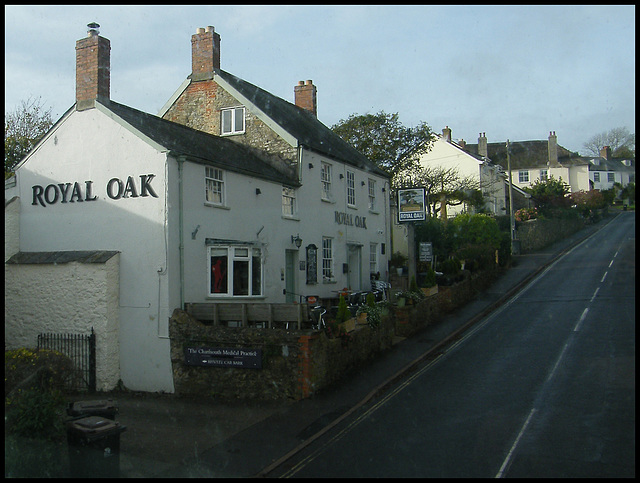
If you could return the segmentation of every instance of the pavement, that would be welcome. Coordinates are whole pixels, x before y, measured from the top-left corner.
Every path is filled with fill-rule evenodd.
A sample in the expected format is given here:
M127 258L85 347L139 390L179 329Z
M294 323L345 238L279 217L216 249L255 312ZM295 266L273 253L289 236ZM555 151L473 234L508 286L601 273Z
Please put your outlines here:
M120 436L120 477L268 477L270 472L289 455L293 455L358 408L382 394L388 386L411 371L416 365L504 303L558 258L612 220L614 214L536 253L514 256L512 266L497 280L468 304L409 338L397 338L392 348L362 367L353 371L340 382L310 398L298 401L221 401L214 399L202 400L167 394L134 393L123 391L85 395L81 399L113 399L119 410L116 420L127 428Z

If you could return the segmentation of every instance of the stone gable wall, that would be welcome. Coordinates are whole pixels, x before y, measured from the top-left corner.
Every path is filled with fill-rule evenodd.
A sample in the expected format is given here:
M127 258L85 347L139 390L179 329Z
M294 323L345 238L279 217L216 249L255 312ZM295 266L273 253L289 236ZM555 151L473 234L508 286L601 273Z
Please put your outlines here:
M240 102L213 80L192 81L189 85L165 114L162 118L202 131L219 136L221 131L220 125L222 109L241 106ZM256 154L261 157L272 166L289 176L295 176L297 165L297 149L286 142L261 120L246 108L245 113L245 133L225 136L228 139L256 150Z

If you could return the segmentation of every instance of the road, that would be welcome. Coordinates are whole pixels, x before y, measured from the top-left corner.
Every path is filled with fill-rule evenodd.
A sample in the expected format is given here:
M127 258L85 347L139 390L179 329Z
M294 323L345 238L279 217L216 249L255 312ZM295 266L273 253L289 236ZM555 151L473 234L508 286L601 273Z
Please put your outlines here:
M290 477L635 477L635 214L625 212L549 266L503 306L479 322L460 339L414 370L410 375L302 451L270 475Z

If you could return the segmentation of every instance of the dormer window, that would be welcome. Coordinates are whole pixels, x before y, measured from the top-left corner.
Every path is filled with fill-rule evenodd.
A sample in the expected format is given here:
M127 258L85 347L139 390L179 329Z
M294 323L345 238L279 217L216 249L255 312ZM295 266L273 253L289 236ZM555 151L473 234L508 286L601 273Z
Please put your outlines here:
M245 132L245 107L236 107L229 109L225 109L221 111L221 135L241 134Z

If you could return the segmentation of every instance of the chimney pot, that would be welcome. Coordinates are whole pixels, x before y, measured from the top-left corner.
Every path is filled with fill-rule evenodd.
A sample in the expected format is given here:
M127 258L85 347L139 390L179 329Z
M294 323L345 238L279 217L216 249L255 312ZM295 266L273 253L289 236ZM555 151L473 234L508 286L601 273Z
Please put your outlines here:
M99 35L99 30L100 25L94 22L92 22L87 25L87 26L89 30L87 31L88 37L96 36Z
M484 132L481 132L478 141L478 155L484 157L488 157L488 149L486 136Z

